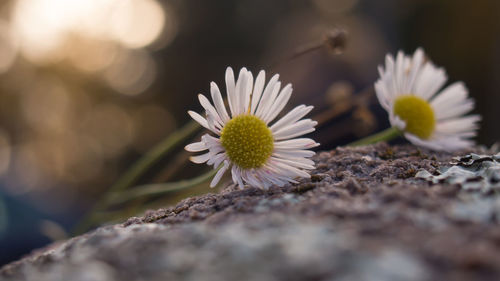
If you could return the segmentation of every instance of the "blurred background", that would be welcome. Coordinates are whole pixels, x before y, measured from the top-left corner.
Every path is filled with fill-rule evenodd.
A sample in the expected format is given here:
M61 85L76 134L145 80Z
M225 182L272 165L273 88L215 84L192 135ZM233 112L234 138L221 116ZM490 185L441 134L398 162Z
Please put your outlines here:
M13 260L64 235L125 169L154 145L188 121L187 109L202 111L195 95L209 92L210 80L223 85L225 68L230 65L235 69L245 66L255 73L264 68L268 74L279 72L284 83L293 83L294 92L288 108L303 103L316 106L311 115L320 120L319 130L312 135L323 145L318 149L325 150L388 127L387 115L373 100L372 85L378 76L376 67L383 62L385 54L402 49L411 54L420 45L435 63L446 68L450 81L464 80L477 104L476 112L483 115L478 142L489 146L500 139L500 131L498 127L500 96L500 2L485 0L471 2L467 0L382 0L240 0L1 0L0 5L0 265ZM192 177L204 168L184 162L187 153L181 152L165 158L143 182L160 182ZM293 59L289 57L309 46L322 46L325 32L341 28L348 32L347 44L343 53L326 45ZM171 194L157 205L171 204L191 194L209 192L204 186L189 193ZM182 163L183 172L173 173L171 163Z

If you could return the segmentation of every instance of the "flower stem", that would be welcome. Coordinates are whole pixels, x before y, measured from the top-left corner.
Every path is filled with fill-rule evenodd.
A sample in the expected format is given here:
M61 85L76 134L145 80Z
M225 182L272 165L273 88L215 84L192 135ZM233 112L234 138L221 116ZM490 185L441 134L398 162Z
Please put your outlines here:
M168 183L152 184L137 186L130 190L125 192L109 193L106 199L108 206L116 204L122 204L139 198L144 199L151 195L160 195L195 187L205 182L213 176L221 167L209 171L191 179ZM117 222L131 216L149 209L155 208L155 205L145 205L140 202L141 204L140 208L111 210L112 211L104 210L100 210L93 213L93 223L104 222Z
M148 152L136 162L111 186L107 192L91 209L77 225L73 231L77 234L82 233L94 224L94 213L102 210L107 207L109 194L114 194L127 188L134 184L145 172L165 155L193 134L200 128L199 124L194 121L190 121L181 128L167 137Z
M129 187L133 184L153 165L165 155L187 138L195 133L200 128L199 124L194 121L190 121L183 127L177 131L171 134L166 138L154 147L127 170L116 182L109 190L113 192L120 191Z
M385 130L362 139L351 143L346 146L356 146L367 145L377 143L381 141L388 141L400 136L402 132L398 129L394 127L389 127L391 128L385 129Z
M135 187L131 190L126 192L116 193L110 193L108 200L108 204L119 204L134 199L145 196L154 195L158 195L170 192L172 192L192 187L200 184L206 181L212 177L218 170L218 168L209 171L194 178L187 180L182 180L177 182L156 184L149 184Z

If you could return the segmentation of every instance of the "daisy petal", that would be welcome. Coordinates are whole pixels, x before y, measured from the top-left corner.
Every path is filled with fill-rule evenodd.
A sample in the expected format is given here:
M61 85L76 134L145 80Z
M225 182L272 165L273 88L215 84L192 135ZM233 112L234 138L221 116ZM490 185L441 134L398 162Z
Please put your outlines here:
M287 159L275 157L272 157L273 160L293 167L305 169L314 169L314 165L313 167L314 162L310 162L304 163L306 162L292 161Z
M293 90L291 84L289 84L284 87L274 103L272 105L265 117L263 117L263 120L267 123L271 122L283 109L286 105L288 101L291 96Z
M243 189L244 186L241 173L238 167L237 166L233 166L231 170L233 182L236 184L238 184L238 187L241 189Z
M185 146L185 150L189 151L190 152L199 152L208 149L203 142L195 142L197 143L192 143L188 145Z
M197 122L202 126L208 129L209 129L208 123L206 119L197 113L193 111L188 111L188 114Z
M424 58L424 53L422 49L418 48L415 52L412 61L410 61L410 68L408 76L408 80L407 91L409 93L415 92L414 87L415 82L416 78L419 74L420 73Z
M288 140L276 142L275 143L274 145L276 149L293 149L308 148L312 148L320 145L313 140L309 138L299 138L297 139Z
M314 151L308 150L294 150L280 149L276 149L273 155L283 158L290 157L311 157L316 154Z
M262 69L262 71L260 71L256 79L254 88L253 93L251 105L251 110L250 114L254 114L257 106L260 100L265 83L265 73Z
M219 171L217 171L216 175L215 175L210 184L211 189L212 188L216 186L224 174L228 169L229 167L229 163L228 161L224 161L223 167L221 167Z
M223 123L217 111L212 105L210 102L204 95L200 94L198 96L200 103L204 108L204 109L212 115L212 116L216 119L214 120L220 124L224 124Z
M275 132L279 130L283 127L287 126L294 123L303 117L310 112L313 108L313 106L311 106L299 105L292 110L279 120L270 127L271 131Z
M390 95L387 89L386 88L386 84L382 81L380 80L375 83L376 95L382 107L386 110L390 110L390 108L392 108L391 100L390 99Z
M419 96L425 100L429 100L446 82L447 78L445 71L441 68L436 68L432 63L428 62L423 67L420 73L416 79L415 90L415 94ZM409 93L403 93L406 94L411 94Z
M214 103L215 107L221 118L224 123L229 122L230 118L224 105L224 102L221 95L220 91L216 83L212 82L211 83L210 85L211 89L211 96Z
M298 122L287 126L274 133L275 138L276 140L280 140L287 139L303 135L315 131L314 126L316 126L317 122L310 119L303 119L305 120L298 121Z
M450 135L455 134L460 132L475 131L478 127L478 123L482 118L478 115L471 115L466 117L456 118L452 119L438 122L436 125L436 132L449 134Z
M235 106L236 96L235 98L236 93L236 89L233 71L231 67L227 67L225 77L226 85L227 95L229 107L231 112L231 116L235 117L235 112L236 104Z
M262 115L263 107L265 107L270 98L270 96L272 93L279 78L279 74L275 74L271 79L265 88L261 98L258 105L257 104L255 115L260 117Z
M208 161L210 157L210 152L204 154L196 156L191 156L190 159L193 162L199 164L204 163Z
M244 94L244 104L243 102L244 113L249 113L250 109L250 100L253 88L253 76L251 72L249 70L247 73L247 79L246 86Z
M281 86L281 82L278 81L274 86L274 88L271 92L271 93L266 99L260 108L261 109L260 113L255 114L260 118L263 119L269 112L276 99L277 96L280 91Z
M246 85L248 81L247 76L247 72L246 68L242 68L239 73L235 88L236 88L235 98L234 105L235 105L233 117L241 114L245 113L244 102L244 97L246 90Z
M464 84L460 82L456 82L447 87L432 100L431 104L435 111L437 121L449 118L456 117L463 115L471 111L474 107L474 102L472 99L468 99L468 92Z

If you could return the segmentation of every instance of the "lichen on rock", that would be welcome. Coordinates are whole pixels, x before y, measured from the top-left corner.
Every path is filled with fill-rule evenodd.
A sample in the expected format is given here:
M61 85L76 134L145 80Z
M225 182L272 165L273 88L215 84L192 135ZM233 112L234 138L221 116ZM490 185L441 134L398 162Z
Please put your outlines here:
M500 190L500 153L493 155L480 155L472 153L462 157L456 157L450 162L451 166L446 166L440 167L437 171L437 175L434 175L425 170L420 170L416 175L416 177L422 178L434 183L440 183L457 184L465 190L479 190L484 193Z

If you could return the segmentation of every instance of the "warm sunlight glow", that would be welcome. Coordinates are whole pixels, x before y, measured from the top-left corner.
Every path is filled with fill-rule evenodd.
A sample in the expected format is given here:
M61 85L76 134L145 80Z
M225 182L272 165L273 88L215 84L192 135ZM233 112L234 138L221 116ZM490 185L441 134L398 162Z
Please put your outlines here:
M30 60L37 63L49 63L63 59L68 55L60 49L69 49L75 38L83 37L89 40L106 41L113 41L127 48L140 48L151 44L161 36L166 21L164 8L155 0L23 0L18 0L13 9L12 23L13 33L17 34L20 44L21 52ZM95 68L94 64L83 68ZM91 53L94 49L88 49Z
M119 53L114 62L104 73L103 77L109 86L119 93L130 96L133 96L141 93L147 89L152 84L156 77L156 66L152 57L147 52L134 50L132 51L124 51ZM131 65L134 67L129 67Z
M160 34L163 28L165 20L165 15L161 6L153 0L131 1L133 0L123 1L122 2L113 13L111 20L111 31L115 38L126 46L132 48L138 48L146 46L152 43Z
M13 36L13 33L10 31L8 23L0 19L0 73L6 72L11 67L15 60L17 56L17 46Z

